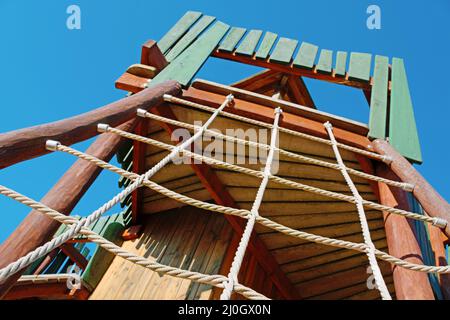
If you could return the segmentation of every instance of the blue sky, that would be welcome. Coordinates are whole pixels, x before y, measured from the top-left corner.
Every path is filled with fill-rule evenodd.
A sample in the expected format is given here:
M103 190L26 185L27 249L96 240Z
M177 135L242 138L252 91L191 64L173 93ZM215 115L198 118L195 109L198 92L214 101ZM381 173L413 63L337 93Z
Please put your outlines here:
M0 29L2 33L2 47L0 54L2 113L0 133L60 119L88 111L124 96L124 92L114 89L114 81L129 65L139 62L140 45L149 39L158 40L186 10L197 10L216 17L231 25L272 31L284 36L313 43L327 49L366 52L401 57L405 60L422 148L424 164L417 168L446 199L450 199L449 177L450 171L448 164L450 154L447 134L450 100L448 85L450 64L446 63L450 49L449 35L450 1L438 0L424 2L359 0L333 1L284 1L277 3L262 1L136 1L105 1L34 1L0 0ZM57 153L22 163L0 171L0 183L39 200L76 159L68 155ZM311 80L306 81L319 109L367 122L369 110L363 96L358 90ZM73 212L82 215L90 213L118 192L116 175L105 171ZM227 84L260 70L255 68L225 61L210 59L198 76ZM2 220L0 227L0 241L4 240L30 210L3 197L0 201ZM66 8L72 4L80 5L82 15L82 30L67 30L66 25ZM369 30L366 26L366 9L371 3L381 6L382 30ZM81 150L87 147L89 141L75 146Z

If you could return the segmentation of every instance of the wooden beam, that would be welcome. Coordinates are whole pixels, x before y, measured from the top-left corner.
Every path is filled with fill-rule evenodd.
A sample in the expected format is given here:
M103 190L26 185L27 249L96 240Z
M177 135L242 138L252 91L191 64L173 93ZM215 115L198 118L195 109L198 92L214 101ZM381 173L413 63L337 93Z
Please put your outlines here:
M433 217L439 217L449 222L444 231L448 238L450 235L450 205L422 176L412 165L387 142L383 140L378 139L371 142L375 151L383 155L386 155L394 159L390 165L391 170L399 177L401 181L414 185L413 194L427 214Z
M258 89L262 88L281 79L282 75L281 73L276 71L270 70L265 70L255 74L247 78L241 80L230 85L244 90L250 91L259 92Z
M90 292L83 286L78 290L74 291L72 295L67 286L66 282L58 282L56 283L33 283L17 285L12 288L9 292L3 299L6 300L12 300L31 299L40 298L44 299L67 300L87 300L90 294Z
M33 275L38 275L42 273L48 266L54 258L55 258L59 251L59 248L56 248L49 253L40 264L33 273Z
M157 72L161 70L169 64L165 57L162 53L157 44L155 40L147 40L143 45L141 51L141 64L147 65L156 68Z
M267 274L272 280L274 284L286 299L298 299L299 295L297 291L268 250L265 245L255 232L253 233L249 245L249 250L256 258ZM198 164L192 162L191 166L203 185L211 195L213 199L217 204L235 208L239 207L227 190L214 171L210 166L204 163ZM242 235L246 224L246 220L230 215L225 215L231 226L238 235ZM168 107L159 106L154 109L154 113L158 115L176 120L176 116ZM160 123L170 135L177 127L167 124Z
M88 260L75 248L73 244L69 244L65 243L66 244L61 245L61 251L71 259L80 269L84 270L88 264Z
M56 140L66 145L69 145L86 140L98 134L97 127L98 123L103 122L112 126L116 126L136 117L136 110L139 108L148 109L162 102L164 93L176 95L180 93L180 85L174 81L169 81L145 90L137 94L133 95L86 113L59 121L0 134L0 169L4 168L16 163L40 156L49 152L44 145L48 139Z
M421 251L411 224L405 217L384 212L385 227L389 253L394 256L413 263L424 264ZM434 300L434 296L427 274L395 266L393 268L393 274L396 296L400 300ZM407 197L406 192L398 188L391 187L383 183L379 183L380 196L381 204L405 210L411 210ZM379 176L393 180L399 180L397 176L385 165L378 162L375 168L375 173Z
M15 261L29 252L49 241L61 224L37 211L32 210L28 215L8 238L4 241L0 247L0 268L4 267L10 263ZM69 215L72 210L102 170L101 168L91 163L79 158L68 170L45 196L41 200L42 203L59 212ZM108 161L112 158L122 141L121 137L114 134L104 133L99 136L91 145L86 152L104 161ZM4 283L0 285L0 298L5 295L22 273L19 271ZM120 126L121 129L127 131L131 130L135 124L135 120L131 120Z
M141 174L145 172L145 156L146 144L137 141L133 141L133 173ZM142 203L143 189L144 188L140 187L132 192L132 224L134 225L139 222L139 213L142 208ZM142 136L147 136L148 126L148 121L145 119L141 119L138 124L135 131L136 134Z
M293 102L312 108L316 109L315 103L314 102L306 86L306 85L301 77L293 76L289 76L288 81L289 92L290 92L292 96L295 100Z
M273 63L269 62L269 59L258 59L251 57L240 55L236 55L232 53L221 51L215 50L212 54L213 57L234 61L269 69L297 76L302 76L326 81L330 82L349 86L357 88L366 89L370 89L370 83L368 82L357 81L341 77L337 77L333 75L318 73L314 69L299 68L293 67L292 63L284 65L285 64Z
M447 266L448 264L446 256L446 249L444 243L444 236L442 232L437 228L432 227L428 228L429 234L429 239L434 256L435 260L435 266ZM439 283L444 299L450 300L450 274L447 273L443 274L438 274Z

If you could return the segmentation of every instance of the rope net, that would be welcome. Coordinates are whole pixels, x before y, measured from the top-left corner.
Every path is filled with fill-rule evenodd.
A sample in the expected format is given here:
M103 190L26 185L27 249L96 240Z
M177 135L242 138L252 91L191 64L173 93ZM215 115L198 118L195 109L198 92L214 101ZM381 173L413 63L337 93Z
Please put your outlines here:
M171 152L148 171L141 175L122 169L83 152L50 140L45 144L48 150L65 152L129 179L132 183L95 211L80 220L60 213L7 187L0 185L0 194L10 198L44 214L61 223L69 226L66 231L0 270L0 284L11 276L76 236L83 235L106 250L129 261L159 273L190 280L223 289L220 299L229 300L233 291L249 299L268 299L267 297L238 282L238 276L251 234L256 223L290 236L325 245L357 251L366 254L375 279L376 287L383 299L391 299L376 258L410 270L429 273L450 273L450 266L430 266L412 263L395 257L377 249L372 242L364 208L369 208L402 216L431 224L443 228L448 223L444 220L386 206L362 199L349 175L354 175L411 191L415 187L409 184L390 180L367 174L347 167L341 157L339 149L351 151L381 161L389 163L390 159L384 156L337 142L330 123L323 124L331 140L324 139L290 130L279 126L282 110L276 107L273 125L222 111L233 104L233 96L229 95L217 109L195 103L171 96L164 95L166 101L211 112L211 116L201 127L159 116L139 109L136 115L192 130L196 133L190 138L175 146L114 128L104 124L98 124L98 131L117 134L123 137L161 148ZM208 211L241 217L248 220L235 254L228 276L218 275L210 275L161 264L123 249L88 228L111 208L142 185L176 201ZM355 204L359 217L364 243L358 243L321 236L294 229L259 215L259 208L269 181L284 185L288 187ZM260 178L261 182L254 201L251 210L232 208L194 199L168 189L149 179L177 156L199 160L211 166L241 173ZM274 152L308 163L340 171L352 194L351 196L314 187L272 175ZM204 135L206 135L249 146L267 150L268 154L263 172L254 170L207 157L187 150L194 143ZM208 129L211 124L219 115L271 129L270 145L239 139L235 137L224 135ZM337 161L336 164L308 157L278 148L277 139L279 132L282 132L331 146Z

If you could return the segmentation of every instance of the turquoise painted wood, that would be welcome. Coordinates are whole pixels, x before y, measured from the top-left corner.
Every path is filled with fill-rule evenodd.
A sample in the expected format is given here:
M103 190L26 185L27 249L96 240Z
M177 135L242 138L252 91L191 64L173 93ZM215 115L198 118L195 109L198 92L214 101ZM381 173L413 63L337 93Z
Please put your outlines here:
M173 61L176 57L182 53L190 44L192 44L203 31L215 21L215 17L209 16L203 16L198 21L176 44L166 55L166 60L169 62Z
M350 80L361 80L366 82L370 80L371 54L364 53L360 53L352 52L350 56L350 61L349 68L348 72Z
M246 31L246 29L237 27L232 27L226 37L224 38L219 47L219 51L232 52L235 48L238 43L242 38L244 35Z
M395 149L405 157L410 160L417 163L421 163L422 159L421 150L417 131L412 102L410 95L408 82L404 65L403 59L393 58L392 63L391 91L389 129L389 142Z
M332 70L332 60L333 52L330 50L322 49L320 53L319 59L317 65L317 70L319 73L330 74L331 74Z
M171 47L179 40L198 19L202 16L201 12L189 11L181 18L177 22L160 40L157 44L163 54L166 54Z
M250 30L248 33L239 45L236 50L236 54L251 56L255 53L255 50L260 39L262 35L262 31L260 30Z
M378 138L383 139L386 137L387 123L387 114L388 92L389 59L386 57L377 55L375 58L375 63L373 79L373 83L371 95L370 106L369 129L368 137L375 139Z
M347 52L339 51L338 51L336 55L336 62L334 71L336 76L340 76L344 77L346 75L347 59Z
M312 69L314 65L315 60L318 50L318 46L306 42L302 42L302 43L296 57L295 56L294 62L294 66L299 68L303 68Z
M266 33L256 53L256 58L261 59L267 59L268 56L278 36L277 34L270 32L266 32Z
M181 54L165 68L150 82L150 86L169 80L177 80L182 86L187 86L201 67L206 61L228 30L229 26L219 21L218 21L204 33Z
M285 38L281 37L283 38L280 38L270 57L270 62L274 62L284 64L289 64L291 60L298 43L298 41L293 39Z

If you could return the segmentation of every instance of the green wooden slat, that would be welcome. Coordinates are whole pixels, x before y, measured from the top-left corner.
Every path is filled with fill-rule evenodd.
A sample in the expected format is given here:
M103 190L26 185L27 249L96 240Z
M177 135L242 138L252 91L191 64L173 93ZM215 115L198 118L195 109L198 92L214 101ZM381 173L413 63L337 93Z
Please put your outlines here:
M384 139L386 136L387 114L388 85L389 60L386 56L376 56L375 57L375 63L372 89L370 107L369 130L368 136L371 138L377 138Z
M347 62L346 64L347 58L347 52L339 51L338 51L336 56L335 73L336 76L342 76L344 77L346 73L346 68Z
M247 29L236 27L232 27L227 35L221 43L218 49L221 51L232 52L237 44L241 39L245 33Z
M302 42L301 46L295 59L294 60L294 65L295 67L311 69L313 68L315 59L318 51L318 46L306 42Z
M262 31L260 30L251 30L242 41L238 47L237 46L236 54L246 55L248 56L252 56L255 51L257 45L261 36L262 36Z
M266 33L256 53L256 58L262 59L266 59L269 55L270 51L274 44L278 36L277 34L270 32L266 32Z
M209 16L204 16L176 43L176 44L169 52L166 56L166 60L170 62L172 61L179 55L205 30L215 19L215 17Z
M419 140L414 115L413 107L410 95L408 83L405 69L403 59L393 58L392 63L392 80L390 107L389 141L392 146L405 157L412 161L419 163L422 163L422 158Z
M203 14L199 12L189 11L181 18L176 23L160 40L157 44L163 54L165 54L188 30Z
M324 49L322 49L320 53L319 60L317 64L317 71L320 73L330 74L332 70L332 59L333 51Z
M165 68L150 82L150 87L168 80L175 80L184 86L188 85L197 72L206 61L212 52L230 27L228 25L218 21L204 33L180 55Z
M285 64L289 64L299 41L287 38L280 38L270 57L270 61Z
M350 60L348 74L349 72L349 79L354 80L358 80L369 81L370 79L371 56L371 54L363 53L358 53L352 52L350 56Z

